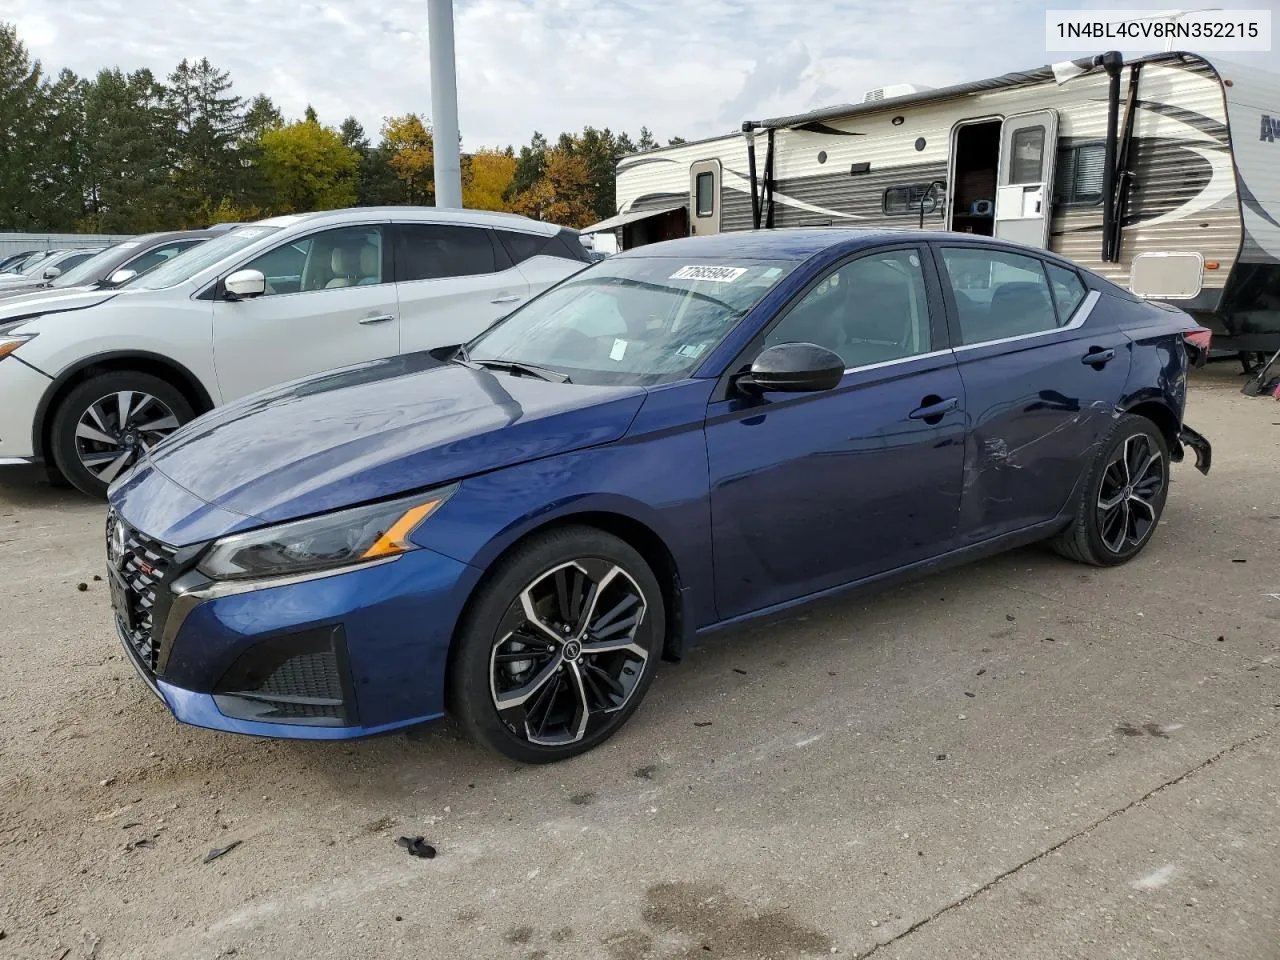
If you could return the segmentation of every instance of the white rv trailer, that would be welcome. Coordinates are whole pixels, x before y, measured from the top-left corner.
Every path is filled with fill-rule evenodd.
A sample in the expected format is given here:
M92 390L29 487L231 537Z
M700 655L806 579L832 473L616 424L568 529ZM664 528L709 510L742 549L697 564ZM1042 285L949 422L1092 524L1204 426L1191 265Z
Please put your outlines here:
M1174 303L1216 331L1215 345L1246 352L1280 349L1280 76L1210 60L1192 53L1165 53L1128 61L1112 54L945 88L874 91L862 102L743 125L743 132L623 157L617 166L618 215L589 229L617 231L624 249L660 239L756 228L822 225L940 229L990 235L1052 249L1145 296Z

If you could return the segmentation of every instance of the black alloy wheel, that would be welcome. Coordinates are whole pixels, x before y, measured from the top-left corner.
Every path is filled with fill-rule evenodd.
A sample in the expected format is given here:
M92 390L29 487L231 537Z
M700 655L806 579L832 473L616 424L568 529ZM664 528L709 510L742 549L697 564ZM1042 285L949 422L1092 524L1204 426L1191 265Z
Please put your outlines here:
M1149 543L1162 515L1169 489L1170 461L1167 442L1156 425L1144 417L1128 414L1119 418L1100 448L1077 495L1073 523L1051 541L1053 547L1061 554L1079 562L1102 566L1120 564L1133 558Z
M529 762L544 762L566 758L597 745L618 729L642 699L662 649L664 608L660 588L644 559L626 543L599 530L575 526L536 537L505 559L477 598L457 637L451 674L452 709L479 740L509 756Z

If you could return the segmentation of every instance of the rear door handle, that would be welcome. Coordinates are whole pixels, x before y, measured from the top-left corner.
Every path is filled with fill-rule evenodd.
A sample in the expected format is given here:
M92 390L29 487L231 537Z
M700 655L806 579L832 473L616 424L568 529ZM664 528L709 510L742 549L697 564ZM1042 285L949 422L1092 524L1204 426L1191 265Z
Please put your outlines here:
M505 295L489 301L493 304L499 304L510 303L518 301L522 298L518 295Z
M396 319L395 315L388 314L364 317L357 322L362 325L370 325L383 323L393 321Z
M935 424L940 421L946 413L956 409L959 404L958 398L941 399L933 396L924 398L922 406L909 413L909 419L921 420L927 423Z
M1094 366L1099 369L1107 363L1115 358L1115 350L1111 348L1099 348L1093 347L1081 358L1081 362L1086 365Z

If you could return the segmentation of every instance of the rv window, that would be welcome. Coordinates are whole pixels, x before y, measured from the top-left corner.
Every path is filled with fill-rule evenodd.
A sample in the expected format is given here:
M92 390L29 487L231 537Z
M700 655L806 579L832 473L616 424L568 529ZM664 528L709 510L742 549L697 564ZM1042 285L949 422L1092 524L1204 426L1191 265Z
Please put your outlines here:
M1067 206L1097 205L1102 199L1105 162L1105 147L1103 143L1097 142L1068 147L1059 151L1057 173L1055 180L1055 202Z
M1010 165L1010 184L1022 184L1040 182L1043 178L1042 174L1045 139L1045 129L1042 125L1015 130L1012 139L1012 161Z
M924 211L927 215L937 209L941 187L927 198L931 184L922 183L891 187L885 190L882 200L882 209L885 216L894 216L919 215L922 200L924 200Z
M708 171L697 174L696 181L696 213L698 217L711 216L714 212L714 174Z

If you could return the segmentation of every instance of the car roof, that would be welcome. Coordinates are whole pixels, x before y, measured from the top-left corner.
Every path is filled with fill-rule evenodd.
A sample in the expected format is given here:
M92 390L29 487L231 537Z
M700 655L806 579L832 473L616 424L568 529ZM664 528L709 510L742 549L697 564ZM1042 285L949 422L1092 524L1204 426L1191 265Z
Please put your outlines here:
M618 257L725 258L795 260L804 260L822 252L852 252L862 248L893 242L905 243L929 241L974 243L990 248L1037 256L1069 264L1068 260L1050 251L970 233L913 230L909 229L859 229L840 227L774 228L683 238L635 247L613 256Z
M217 235L217 231L212 231L205 229L196 229L192 230L169 231L135 235L119 242L131 242L139 245L157 243L171 240L186 239L210 239Z
M381 206L351 208L281 216L257 221L255 225L290 227L305 223L309 226L331 223L335 225L381 217L402 222L455 223L511 229L550 236L565 227L510 213L467 209L444 209L416 206Z

